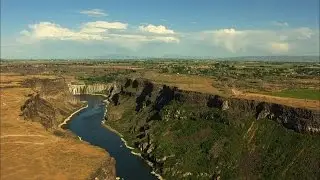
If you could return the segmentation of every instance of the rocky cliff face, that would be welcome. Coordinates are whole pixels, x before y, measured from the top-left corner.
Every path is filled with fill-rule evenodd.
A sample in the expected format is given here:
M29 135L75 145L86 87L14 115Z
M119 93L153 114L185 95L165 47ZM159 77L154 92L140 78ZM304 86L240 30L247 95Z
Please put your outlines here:
M58 111L47 101L42 98L41 99L39 94L31 94L30 97L21 108L22 114L20 115L24 116L25 121L26 120L30 120L38 122L42 124L46 129L54 127L57 127L58 123L56 120Z
M55 135L66 139L71 141L70 137L71 138L79 139L69 131L63 131L58 129L58 125L62 123L66 117L79 108L84 105L84 104L79 101L79 99L74 97L72 93L76 94L79 93L92 93L99 92L110 86L106 85L102 86L98 85L89 86L85 87L75 87L70 91L70 85L69 88L63 78L53 79L35 79L28 79L22 83L24 87L30 88L34 90L34 93L28 95L29 97L25 103L21 107L21 115L26 120L37 122L41 123L46 130L52 131ZM92 161L93 165L99 162L102 162L101 166L96 169L90 169L90 171L96 171L87 178L91 179L108 180L112 180L116 179L115 160L108 153L104 151L103 155L100 160L94 159ZM93 153L97 153L96 147L86 147L88 154L91 149ZM83 145L79 140L79 144Z
M319 167L320 157L317 149L320 148L319 134L320 126L320 111L290 107L278 104L243 99L220 97L222 96L179 90L178 88L155 84L147 80L141 79L126 79L117 83L121 91L113 92L111 87L110 102L106 119L106 123L120 132L141 153L144 158L153 163L155 171L167 178L184 179L188 177L192 179L216 179L220 177L228 179L238 177L253 179L259 178L272 178L273 173L269 172L270 168L278 168L277 175L285 177L296 177L292 173L298 172L301 177L315 177L320 175ZM302 164L289 164L298 152ZM309 164L304 159L315 162Z
M291 107L279 104L258 101L242 99L234 98L226 98L216 95L212 95L200 94L192 92L178 91L174 91L174 98L178 97L183 102L187 102L191 100L195 100L203 104L205 103L208 107L213 108L217 108L222 110L230 116L230 118L244 118L253 117L257 120L269 119L277 122L282 125L286 128L291 129L297 132L306 133L320 133L320 110L313 110L298 108Z
M111 88L111 85L109 84L93 84L87 85L83 84L77 85L69 84L68 87L69 87L69 91L74 95L84 94L88 94L101 93Z
M23 116L25 120L30 120L38 122L42 124L46 129L53 128L57 128L60 123L64 120L64 118L70 114L76 109L82 106L81 102L73 96L69 91L64 80L59 78L60 79L29 79L23 82L24 87L32 88L35 92L32 94L28 94L29 98L24 104L21 108L21 116Z
M175 87L171 87L164 85L157 85L149 81L141 79L128 79L117 84L121 87L121 91L114 92L110 89L112 100L115 104L121 103L118 101L120 95L136 96L136 111L140 111L143 106L148 106L148 104L154 103L154 110L159 111L172 100L175 100L184 103L198 104L200 106L206 106L210 108L217 108L223 111L236 121L237 118L241 119L251 117L253 117L257 120L267 119L275 121L281 124L286 128L299 132L320 133L320 110L314 110L291 107L279 104L250 100L234 98L227 98L216 95L207 94L180 90Z

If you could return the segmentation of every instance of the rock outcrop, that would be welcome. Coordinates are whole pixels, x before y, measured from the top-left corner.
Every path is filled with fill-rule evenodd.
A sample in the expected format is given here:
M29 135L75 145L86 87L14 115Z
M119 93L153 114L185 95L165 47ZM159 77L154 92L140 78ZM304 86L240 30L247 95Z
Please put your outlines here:
M110 90L111 94L110 99L115 105L119 103L119 96L123 95L136 96L136 111L139 112L144 106L148 106L149 104L154 103L154 110L159 111L173 99L182 103L188 103L199 104L199 106L206 106L212 108L217 108L222 110L228 114L232 118L245 118L254 117L256 120L267 119L275 121L281 124L285 127L301 133L307 132L314 133L320 133L320 109L316 110L297 108L279 104L250 100L235 98L228 98L217 95L180 90L176 87L171 87L164 85L155 84L147 80L141 79L129 79L119 82L117 86L121 86L121 92L117 91L117 92Z
M28 79L22 83L24 87L32 88L35 93L27 95L30 96L21 108L21 116L23 116L25 120L29 120L38 122L42 124L46 129L53 128L57 128L60 123L64 120L64 118L70 114L76 109L81 107L82 103L70 93L64 79L60 78L54 79Z
M55 135L65 139L70 142L79 139L68 130L64 131L58 128L58 125L64 121L67 116L84 105L79 99L73 96L73 94L81 93L94 93L102 91L111 86L109 85L100 85L84 86L84 88L81 86L74 86L74 89L70 89L63 78L51 79L40 79L35 78L31 79L28 79L22 83L22 86L33 89L34 93L28 95L28 98L21 107L21 115L25 120L39 122L46 130L51 131ZM88 152L92 151L94 153L104 151L102 154L101 159L92 159L92 163L94 164L102 162L101 166L96 169L89 169L93 172L89 178L89 179L110 180L116 179L115 159L102 149L95 147L84 147ZM82 146L90 146L90 145L79 141L79 142L73 142L75 147L78 143ZM63 163L63 159L60 159L61 163Z
M277 167L278 159L271 159L265 167L263 162L255 162L261 159L269 159L271 156L268 148L271 143L276 152L283 152L289 160L293 162L291 152L301 151L292 141L299 138L304 147L312 144L316 147L320 147L320 142L315 139L319 135L320 123L320 111L292 107L279 104L208 94L181 90L177 88L154 83L145 79L127 79L117 82L117 88L111 88L109 92L109 104L105 123L124 134L125 138L140 152L142 157L152 165L155 172L170 179L184 179L188 176L192 179L214 179L231 177L229 172L248 171L257 177L267 169ZM312 147L308 147L309 153L304 154L304 158L309 159L320 158ZM279 145L282 139L288 148L284 148ZM314 168L312 178L320 171ZM246 174L240 176L252 179ZM312 169L317 163L308 166ZM272 174L266 172L267 178ZM201 168L207 168L204 172ZM284 136L283 139L277 135ZM280 159L279 162L286 163ZM258 158L253 160L249 158ZM210 169L211 165L215 167Z
M50 103L42 98L41 99L39 94L34 94L29 98L21 108L22 114L20 115L24 116L25 121L26 120L30 120L38 122L42 124L46 129L54 127L58 127L57 126L59 122L57 122L57 113L59 113Z
M68 84L69 90L73 95L86 94L103 93L105 93L105 91L110 89L112 85L113 84L92 84L88 85L84 84Z

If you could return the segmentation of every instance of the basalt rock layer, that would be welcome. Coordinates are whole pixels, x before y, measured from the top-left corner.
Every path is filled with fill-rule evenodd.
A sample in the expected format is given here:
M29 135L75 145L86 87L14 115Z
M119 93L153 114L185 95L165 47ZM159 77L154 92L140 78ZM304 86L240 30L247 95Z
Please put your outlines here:
M73 157L75 159L79 159L79 162L75 160L68 162L69 165L71 162L80 163L84 163L84 165L79 165L85 168L92 168L94 164L96 169L84 169L83 172L91 172L87 178L89 179L112 180L116 178L115 161L107 152L99 148L90 146L90 145L75 139L79 139L77 137L67 130L64 131L58 128L61 123L73 112L83 106L85 105L80 102L78 98L74 97L72 93L78 91L71 91L64 79L60 78L54 79L40 79L34 78L25 80L22 84L25 88L29 88L33 89L34 93L28 95L28 98L21 107L21 115L25 120L37 122L43 125L44 128L59 137L65 139L64 141L70 141L70 153L77 147L79 152L75 152L83 155L83 157ZM82 88L80 92L91 93L99 91L105 88L105 86ZM62 163L64 163L64 159L57 159ZM83 162L80 159L85 159ZM90 164L87 167L86 163ZM72 157L74 155L68 155Z
M236 121L236 119L241 119L250 117L254 117L256 120L267 119L275 121L281 124L286 128L291 129L297 132L306 133L320 133L320 106L318 110L298 108L288 106L279 104L236 98L227 98L217 95L215 95L181 90L175 87L171 87L164 85L155 84L147 80L139 79L128 79L117 84L121 87L121 91L113 91L114 84L108 91L112 93L112 101L115 105L121 102L118 100L120 96L134 96L136 99L136 111L139 112L143 107L153 103L153 109L159 111L172 100L184 103L198 104L200 106L206 106L210 108L216 108L222 110Z
M69 91L74 95L84 94L88 94L101 93L107 90L111 87L111 84L89 84L91 85L83 84L69 84L68 87L69 87Z
M144 158L153 163L155 171L169 179L183 179L187 178L194 179L243 178L255 179L280 177L285 178L296 178L297 174L302 178L314 178L320 176L320 142L319 138L320 126L320 111L291 107L279 104L214 95L180 90L175 87L157 84L144 79L126 79L117 83L121 90L111 96L106 119L106 123L117 130L141 153ZM276 172L269 171L277 168Z
M22 83L24 87L33 89L35 93L27 95L30 96L21 108L21 116L23 116L25 120L29 120L38 122L42 124L46 129L53 128L57 128L59 124L63 121L65 117L72 113L74 110L83 106L80 101L73 96L68 90L67 86L63 79L38 79L34 78L32 79L28 79Z

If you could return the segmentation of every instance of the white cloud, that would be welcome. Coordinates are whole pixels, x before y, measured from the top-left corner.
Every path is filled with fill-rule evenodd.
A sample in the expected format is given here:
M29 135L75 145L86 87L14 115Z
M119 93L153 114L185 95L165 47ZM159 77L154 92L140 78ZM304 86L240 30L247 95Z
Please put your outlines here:
M302 28L298 28L294 30L295 32L296 33L300 35L296 38L303 40L304 39L310 39L313 34L314 36L314 33L312 29L305 27L300 27Z
M283 27L287 27L290 25L286 22L280 21L274 21L272 24L276 26Z
M213 40L215 45L219 46L224 47L228 50L232 52L236 52L240 50L246 46L245 38L246 34L245 32L240 31L236 31L236 30L232 28L230 29L225 29L217 30L213 32Z
M166 37L158 36L157 38L157 36L152 39L162 41L168 43L173 42L178 43L181 41L176 37Z
M103 37L98 34L84 33L80 31L80 32L73 31L67 28L61 27L60 25L49 22L41 22L37 24L29 25L30 31L24 30L19 33L23 36L24 36L28 37L34 40L34 39L39 40L47 39L58 40L101 40L105 37Z
M108 31L108 29L101 28L91 27L83 27L80 32L82 33L95 34L103 33Z
M157 26L149 24L141 25L137 28L126 23L118 22L96 21L82 23L78 28L69 28L50 22L42 22L35 24L29 25L28 29L21 31L19 41L25 44L37 44L36 42L45 40L86 42L106 44L117 47L124 47L131 50L136 50L142 47L148 49L148 46L143 46L153 42L162 43L168 48L174 47L178 49L190 49L191 52L195 51L215 54L232 53L232 56L239 55L249 55L253 53L259 54L301 54L305 53L312 54L319 53L319 30L305 27L295 28L283 28L274 30L262 29L260 30L228 28L197 32L175 32L161 25ZM173 44L172 46L167 46L167 42ZM190 53L189 50L185 53Z
M96 21L94 22L89 22L84 24L83 26L86 28L94 28L111 29L127 29L128 25L129 24L118 22L114 22L100 21Z
M287 43L276 42L272 42L271 44L270 42L271 51L275 53L279 53L288 52L289 50L289 44Z
M207 40L217 47L221 47L233 53L259 50L260 51L266 51L272 53L288 52L295 48L297 44L301 43L302 40L306 41L310 40L316 31L309 28L301 28L281 30L237 30L232 28L230 29L222 29L211 31L206 31L202 32L202 39Z
M172 30L166 28L165 26L161 25L158 26L150 24L146 26L141 25L143 26L139 26L139 29L143 32L148 32L158 34L172 34L176 33Z
M150 34L138 34L127 30L128 24L117 22L96 21L94 22L89 22L85 23L81 26L79 30L75 30L63 27L58 24L56 24L49 22L41 22L37 24L29 25L29 30L24 30L20 32L22 40L27 43L32 43L36 41L43 40L61 40L84 41L104 41L113 42L119 44L124 45L129 42L135 45L135 47L137 43L157 42L172 43L179 43L179 38L171 36L161 36Z
M19 33L22 35L26 36L30 36L30 32L26 30L23 30Z
M156 41L169 43L174 42L174 43L178 43L181 41L178 38L174 37L153 36L140 35L134 34L110 34L108 35L114 38L117 38L140 42L147 42Z
M81 14L85 14L92 17L103 17L108 15L103 11L105 10L97 9L92 9L90 10L86 10L80 11Z

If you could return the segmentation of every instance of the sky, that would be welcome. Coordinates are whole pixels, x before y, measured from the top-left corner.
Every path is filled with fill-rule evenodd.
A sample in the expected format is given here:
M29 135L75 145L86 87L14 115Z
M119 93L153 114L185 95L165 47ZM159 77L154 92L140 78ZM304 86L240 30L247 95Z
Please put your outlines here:
M314 55L319 56L319 0L185 0L69 0L30 0L26 1L18 0L1 0L1 58L90 58L114 56L147 56L151 57L190 56L232 57L239 56L304 55Z

